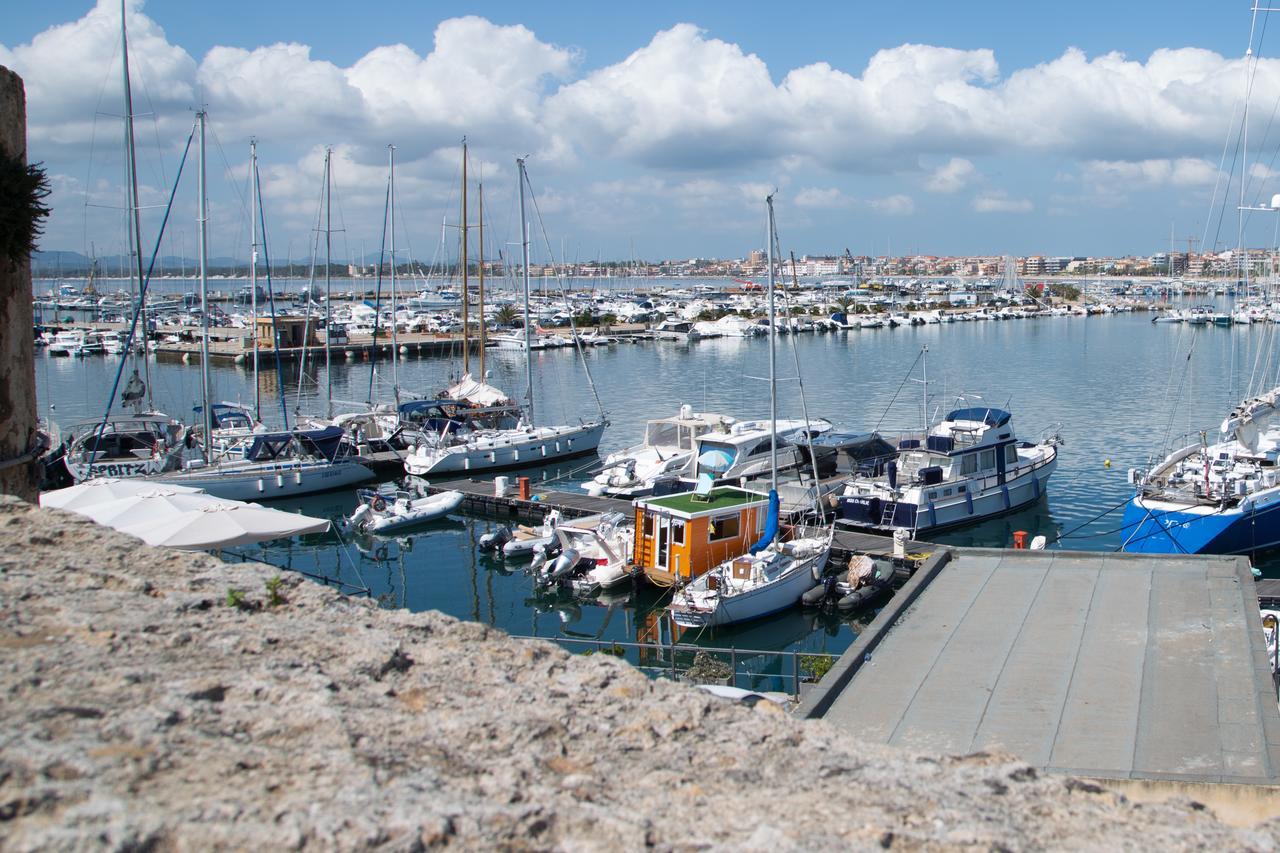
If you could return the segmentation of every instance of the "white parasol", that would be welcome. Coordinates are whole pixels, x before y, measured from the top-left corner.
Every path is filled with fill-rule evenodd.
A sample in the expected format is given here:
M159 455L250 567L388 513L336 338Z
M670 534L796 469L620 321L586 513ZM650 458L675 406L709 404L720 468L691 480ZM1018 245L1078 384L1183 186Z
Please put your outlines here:
M179 491L170 486L156 485L150 489L127 497L96 503L89 506L72 510L100 524L119 529L173 518L187 512L219 505L236 505L240 502L223 499L200 492Z
M115 525L118 531L139 537L149 545L194 550L222 548L329 530L329 520L270 509L253 504L233 502L229 505L220 502L162 519L147 521L129 526Z
M111 501L161 489L175 493L203 493L203 489L169 484L162 485L144 480L131 479L97 478L70 487L41 494L39 498L39 506L46 508L62 509L79 512L85 508L100 503Z

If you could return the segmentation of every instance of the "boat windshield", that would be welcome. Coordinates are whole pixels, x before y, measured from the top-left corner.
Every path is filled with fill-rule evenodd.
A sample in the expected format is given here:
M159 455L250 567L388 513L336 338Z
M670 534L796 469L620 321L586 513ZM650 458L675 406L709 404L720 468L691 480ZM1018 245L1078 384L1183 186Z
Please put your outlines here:
M676 447L685 450L692 448L692 431L673 421L663 421L650 421L647 426L645 444L651 447Z

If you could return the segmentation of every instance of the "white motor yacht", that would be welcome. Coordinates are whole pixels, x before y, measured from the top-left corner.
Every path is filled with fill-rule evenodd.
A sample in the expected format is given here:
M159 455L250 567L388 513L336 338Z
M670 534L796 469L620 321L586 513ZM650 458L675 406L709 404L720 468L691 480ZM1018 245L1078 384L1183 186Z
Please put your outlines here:
M926 434L900 438L897 456L872 473L857 472L846 483L838 502L838 523L844 526L881 533L904 528L914 537L928 531L974 523L1019 509L1039 499L1045 492L1048 480L1056 468L1057 450L1062 441L1052 429L1037 443L1019 442L1015 435L1009 412L994 408L972 407L953 410Z
M730 416L712 413L694 413L691 406L683 405L675 417L649 420L646 424L644 441L638 445L609 454L604 461L602 470L590 481L581 485L592 496L608 495L634 497L651 494L655 480L665 476L679 476L688 466L694 452L696 438L710 432L727 432L736 421Z

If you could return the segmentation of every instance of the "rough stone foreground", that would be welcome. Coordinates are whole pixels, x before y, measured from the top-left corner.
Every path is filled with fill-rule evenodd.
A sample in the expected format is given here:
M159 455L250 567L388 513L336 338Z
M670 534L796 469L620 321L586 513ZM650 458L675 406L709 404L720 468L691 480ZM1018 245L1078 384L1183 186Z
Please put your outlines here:
M1280 839L1280 823L1232 830L1196 804L1138 805L1086 782L1040 775L1010 756L920 756L863 743L825 723L795 721L766 702L748 709L669 682L653 682L610 656L571 656L551 644L510 640L500 632L433 613L390 612L295 577L286 577L283 605L246 611L226 605L228 587L243 590L249 603L266 604L268 570L152 548L71 515L45 511L8 499L0 501L0 660L0 843L5 849L351 847L418 849L424 846L591 849L692 848L979 847L1274 849Z

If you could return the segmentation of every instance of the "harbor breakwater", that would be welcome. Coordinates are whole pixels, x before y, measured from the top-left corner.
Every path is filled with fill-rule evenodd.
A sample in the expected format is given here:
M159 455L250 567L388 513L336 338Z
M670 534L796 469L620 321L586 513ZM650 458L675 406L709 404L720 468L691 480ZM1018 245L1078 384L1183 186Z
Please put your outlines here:
M212 556L159 550L76 517L0 497L0 528L7 546L0 555L0 846L6 849L366 847L412 850L439 845L541 849L731 848L780 850L837 847L1189 847L1274 849L1280 841L1280 823L1233 829L1190 801L1141 806L1088 781L1039 774L1010 755L922 756L867 744L821 721L798 721L768 701L747 708L682 684L651 680L610 655L573 656L549 643L513 640L500 631L435 613L388 610L291 575L261 565L224 563Z

